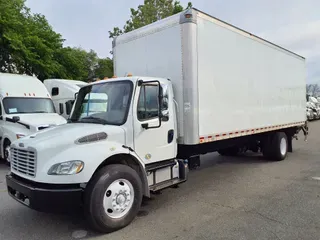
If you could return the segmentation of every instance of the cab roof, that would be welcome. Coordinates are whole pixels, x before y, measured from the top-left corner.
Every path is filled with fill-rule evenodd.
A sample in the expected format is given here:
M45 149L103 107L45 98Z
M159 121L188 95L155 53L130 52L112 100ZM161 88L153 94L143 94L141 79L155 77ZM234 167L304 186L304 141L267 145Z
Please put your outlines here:
M0 73L0 96L3 97L33 97L46 98L50 98L50 96L47 90L41 81L37 78L32 76L26 75L6 73Z
M157 80L162 83L168 81L168 79L156 77L137 76L131 76L129 77L121 77L111 78L105 79L90 83L87 85L94 85L107 82L112 82L119 81L128 80L134 83L135 84L138 80L149 81Z

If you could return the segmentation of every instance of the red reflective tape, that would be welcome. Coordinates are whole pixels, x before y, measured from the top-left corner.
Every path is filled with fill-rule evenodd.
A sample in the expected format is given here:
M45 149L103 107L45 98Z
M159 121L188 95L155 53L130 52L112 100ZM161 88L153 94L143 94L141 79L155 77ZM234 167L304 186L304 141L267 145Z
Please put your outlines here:
M233 135L233 133L229 133L229 135Z
M238 134L240 132L235 132L235 134Z
M215 137L220 137L219 133L218 135L215 135Z
M222 134L222 136L226 136L226 134Z

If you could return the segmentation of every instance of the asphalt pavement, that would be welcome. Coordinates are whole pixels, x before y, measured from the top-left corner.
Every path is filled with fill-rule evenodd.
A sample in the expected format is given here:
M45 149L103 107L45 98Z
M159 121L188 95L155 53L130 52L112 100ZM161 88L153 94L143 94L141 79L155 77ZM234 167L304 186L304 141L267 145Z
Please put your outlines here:
M250 154L245 157L222 157L215 154L209 154L202 157L200 169L190 173L189 180L178 188L165 190L159 195L153 195L150 200L145 200L138 217L127 227L114 233L102 235L93 232L88 228L81 214L72 216L38 213L23 206L9 197L5 185L5 174L9 171L6 166L0 163L0 240L37 239L41 240L80 239L93 239L97 240L108 239L116 240L121 239L157 240L171 239L175 240L200 239L234 239L238 240L247 239L287 239L320 240L320 121L310 123L310 135L308 141L304 143L302 135L298 141L294 141L294 152L289 154L288 158L281 162L271 162L264 160L261 156Z

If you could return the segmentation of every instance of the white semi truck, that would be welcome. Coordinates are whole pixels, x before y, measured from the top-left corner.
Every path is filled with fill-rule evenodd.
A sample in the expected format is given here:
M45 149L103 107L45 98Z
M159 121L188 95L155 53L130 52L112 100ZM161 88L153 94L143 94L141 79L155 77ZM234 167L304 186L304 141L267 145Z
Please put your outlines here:
M40 80L35 77L25 75L5 73L0 73L0 157L4 159L9 165L10 161L10 144L15 140L50 127L67 123L66 119L58 115L55 110L50 94Z
M139 210L143 196L150 197L151 193L186 182L189 170L200 165L200 155L217 151L223 155L234 155L245 150L261 151L267 159L277 161L284 160L292 148L292 140L301 129L307 136L306 116L305 59L298 55L195 9L191 9L118 37L113 44L115 74L120 77L92 83L80 89L68 123L15 141L11 144L12 161L20 165L26 164L27 172L12 168L7 178L8 193L19 202L39 211L56 211L81 206L94 229L103 232L110 232L125 227L134 219ZM103 94L102 102L108 101L105 108L91 109L90 95ZM127 75L131 71L135 76Z
M87 85L87 83L82 81L77 80L61 79L46 79L42 82L50 93L56 110L58 113L66 119L68 119L71 112L72 107L74 103L76 95L81 87Z

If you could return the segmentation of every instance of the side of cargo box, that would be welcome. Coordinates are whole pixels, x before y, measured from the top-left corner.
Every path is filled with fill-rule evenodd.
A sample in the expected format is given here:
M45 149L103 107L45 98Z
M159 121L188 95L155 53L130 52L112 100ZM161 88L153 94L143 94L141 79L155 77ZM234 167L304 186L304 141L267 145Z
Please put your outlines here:
M177 103L179 139L179 157L188 158L209 152L218 151L222 154L226 152L239 152L239 146L243 149L262 150L262 145L267 145L270 133L284 129L288 143L288 149L291 150L291 139L305 125L305 62L304 58L273 44L212 17L195 9L190 10L157 22L117 38L114 45L115 57L115 71L117 76L123 76L129 72L135 75L160 77L169 78L172 82Z

